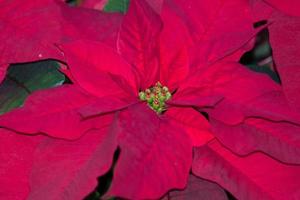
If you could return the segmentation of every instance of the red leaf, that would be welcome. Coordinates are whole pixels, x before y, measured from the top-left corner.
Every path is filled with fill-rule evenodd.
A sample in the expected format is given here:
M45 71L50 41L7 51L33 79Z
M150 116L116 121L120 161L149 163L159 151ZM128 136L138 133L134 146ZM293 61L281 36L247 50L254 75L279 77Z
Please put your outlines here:
M191 35L194 39L194 42L198 44L197 53L197 57L201 57L207 62L213 62L235 51L244 45L254 36L255 31L252 26L252 22L248 4L246 1L236 1L232 0L228 1L220 0L202 0L194 1L177 0L173 1L166 1L168 6L172 9L183 19L185 24L187 25Z
M0 38L1 42L0 47L1 56L0 57L0 63L5 68L0 71L5 72L9 63L25 62L43 59L52 58L59 59L63 57L54 44L59 41L61 36L59 31L60 23L57 19L60 7L55 1L48 0L24 2L18 1L5 1L1 0L0 25L0 32L1 30ZM0 81L4 78L5 73L0 73Z
M296 199L300 198L299 187L300 167L296 165L285 165L261 153L254 153L248 156L239 157L233 154L222 146L216 140L207 146L200 147L195 150L195 155L192 169L194 174L203 178L216 182L229 191L236 197L239 199L252 200L262 199L267 200L272 199Z
M209 115L214 135L224 144L234 152L245 155L255 151L263 151L284 162L295 163L299 163L299 139L296 133L300 131L300 115L289 107L281 88L264 75L260 75L242 68L236 68L237 70L231 73L231 78L227 81L219 82L217 78L214 79L218 84L214 84L213 91L224 95L224 99L210 109L206 109Z
M33 154L37 146L43 137L39 136L32 137L14 133L0 128L0 144L1 142L0 151L0 186L0 196L2 199L13 200L21 200L26 199L30 191L29 182L29 178L32 167L33 159L34 161Z
M268 77L251 71L240 65L232 63L218 63L204 70L194 74L184 82L174 96L170 103L171 105L181 103L181 105L189 105L186 103L192 103L196 106L207 112L214 131L213 134L219 139L229 148L239 154L247 154L254 151L263 151L285 162L299 163L299 140L296 133L300 131L300 115L290 108L281 90L280 86L275 83ZM222 98L206 109L202 104L195 104L203 101L204 94L208 97L220 96ZM262 120L259 124L254 123L248 124L247 118L259 118ZM198 94L199 101L192 101L190 98L194 96ZM206 106L211 105L206 102ZM178 95L180 100L178 102Z
M90 104L86 105L85 105L78 109L78 111L82 117L84 119L85 119L102 115L120 110L125 108L131 105L138 103L138 101L128 102L128 100L123 100L122 98L114 97L106 97L102 98L99 98L94 102Z
M171 119L179 126L181 125L182 127L185 131L190 137L193 146L200 146L205 144L209 141L214 138L214 137L211 132L211 128L209 123L207 119L199 112L192 108L188 108L182 107L183 108L170 107L172 108L168 108L167 112L164 114Z
M124 18L123 23L121 27L120 34L118 42L118 49L121 55L132 65L137 68L139 73L141 85L141 89L145 89L149 87L157 82L159 78L158 69L157 44L158 40L158 36L161 30L162 25L159 17L151 7L143 0L132 0L130 4L128 12Z
M117 48L116 43L121 23L123 19L123 15L116 13L105 13L90 9L87 9L80 7L63 6L61 9L60 14L61 15L59 19L61 21L63 33L61 41L59 44L66 42L86 39L96 41L100 41L115 49Z
M115 169L112 184L107 196L119 196L130 199L151 199L160 197L169 190L173 188L182 188L186 185L192 157L192 146L188 137L184 131L173 122L163 116L159 116L144 104L140 104L129 108L120 114L120 121L121 133L119 136L119 144L121 149L121 153Z
M219 62L214 65L200 69L199 69L188 77L180 86L177 92L175 93L171 103L179 104L179 102L186 105L194 103L194 106L200 107L209 106L214 106L224 98L231 101L234 101L233 105L238 105L260 96L271 91L276 91L280 90L280 86L275 83L267 76L251 71L244 66L237 63L229 62ZM264 84L264 88L260 86Z
M73 85L64 85L59 87L46 90L38 91L29 96L23 107L14 110L1 116L0 117L0 122L1 126L10 129L28 134L35 134L44 133L54 137L69 139L74 139L79 137L82 135L93 126L92 121L82 121L78 111L79 108L95 101L95 97L89 96Z
M212 182L190 175L187 187L182 191L173 191L169 193L165 199L166 200L189 200L193 199L204 200L228 200L227 196L224 190L218 185Z
M76 41L62 46L69 68L74 80L84 89L90 93L98 97L109 96L118 96L122 98L128 97L128 99L133 99L138 93L138 87L134 71L129 64L124 61L121 57L110 48L99 42L85 41Z
M98 184L97 178L108 171L112 162L114 152L117 146L115 122L117 118L113 117L114 122L110 119L108 125L100 129L87 132L85 135L78 140L74 141L67 141L48 138L40 144L35 154L30 182L31 188L31 192L28 198L31 199L43 199L47 200L58 199L82 199L88 195Z
M56 46L64 41L68 41L80 38L92 38L95 40L102 41L115 47L116 36L116 32L119 28L122 17L116 14L103 14L99 12L88 9L69 7L62 2L57 0L48 0L24 2L15 0L11 1L2 1L0 11L0 41L1 39L0 50L1 54L0 59L0 82L4 77L8 65L12 63L27 62L52 58L63 60L62 52Z
M271 19L274 23L271 24L269 28L270 36L270 42L272 47L274 60L277 69L282 83L283 89L287 98L292 106L300 111L300 96L298 91L300 90L300 83L299 79L300 73L300 65L298 61L300 56L300 17L293 17L284 15L280 13L275 13Z
M281 1L283 0L264 0L276 8L280 10L285 12L285 13L296 16L300 16L300 2L297 0Z
M300 115L296 112L290 108L286 100L282 91L278 91L273 91L267 92L259 96L255 96L251 99L246 100L243 102L238 101L240 100L225 99L212 109L211 110L207 110L212 117L216 119L220 120L228 124L235 125L241 122L248 117L253 117L266 119L272 121L276 121L278 122L283 121L300 125Z
M274 8L269 5L269 4L262 0L252 0L248 2L251 8L252 16L254 24L256 22L258 22L264 20L269 20L269 19L272 14L274 10Z
M262 119L250 118L239 124L235 125L229 125L211 118L210 122L211 122L213 131L217 138L225 145L231 149L235 152L241 155L246 155L252 152L259 151L265 152L271 156L276 158L283 162L291 163L300 164L300 137L298 133L300 132L300 126L291 123L285 122L274 122Z
M158 13L162 13L161 12L163 5L163 4L165 0L146 0L149 5Z
M190 67L188 51L188 47L191 42L189 36L188 31L185 25L180 18L178 18L170 9L164 8L161 17L163 21L163 28L160 34L159 43L159 58L160 76L160 80L163 85L167 85L171 91L172 90L177 89L180 84L187 76L190 70L189 69Z

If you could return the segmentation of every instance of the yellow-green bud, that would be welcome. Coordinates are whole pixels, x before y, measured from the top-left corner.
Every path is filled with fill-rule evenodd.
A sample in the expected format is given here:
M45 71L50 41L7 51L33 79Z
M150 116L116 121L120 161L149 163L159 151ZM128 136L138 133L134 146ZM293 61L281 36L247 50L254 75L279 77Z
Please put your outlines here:
M139 92L139 96L140 100L145 101L146 101L149 107L159 114L166 110L166 107L165 102L170 99L172 95L171 94L166 86L162 86L160 82L157 82L153 87L149 88L144 91Z

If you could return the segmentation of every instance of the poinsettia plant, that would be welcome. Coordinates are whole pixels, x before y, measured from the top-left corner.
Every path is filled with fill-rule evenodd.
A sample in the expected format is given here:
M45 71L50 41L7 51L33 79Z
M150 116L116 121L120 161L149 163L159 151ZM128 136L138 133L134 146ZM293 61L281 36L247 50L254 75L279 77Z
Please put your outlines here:
M272 26L268 23L255 29L253 25L256 21L269 20L270 7L262 1L242 1L203 0L197 1L169 0L131 0L127 9L128 1L81 0L73 7L60 0L44 0L38 2L0 1L0 15L3 20L0 37L4 42L0 44L1 79L13 81L24 90L35 75L30 73L25 81L20 82L18 78L10 78L12 73L7 67L18 62L18 68L24 68L24 63L37 65L50 59L54 70L59 66L59 72L53 74L57 81L33 92L29 90L24 105L14 109L3 109L6 113L0 115L0 160L0 197L8 199L85 199L99 184L101 192L95 198L156 199L227 199L229 192L238 199L299 199L300 157L299 153L300 116L286 96L286 87L274 81L267 75L255 72L240 63L241 56L253 48L256 36L262 30ZM112 180L97 178L112 172ZM19 8L23 14L10 13L13 8ZM255 8L259 8L265 13L256 13Z

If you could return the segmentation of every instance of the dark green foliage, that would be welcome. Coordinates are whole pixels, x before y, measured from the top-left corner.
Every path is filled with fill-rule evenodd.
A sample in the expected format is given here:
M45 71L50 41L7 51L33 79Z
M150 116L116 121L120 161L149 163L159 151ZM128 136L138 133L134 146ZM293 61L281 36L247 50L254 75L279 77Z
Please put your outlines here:
M129 2L129 0L108 0L107 4L105 5L104 10L106 12L117 12L126 13L128 8Z
M0 86L0 114L7 112L14 108L21 106L29 94L36 90L48 88L60 85L64 82L65 78L63 74L58 71L59 66L56 61L46 60L48 61L43 61L31 63L11 65L4 80Z

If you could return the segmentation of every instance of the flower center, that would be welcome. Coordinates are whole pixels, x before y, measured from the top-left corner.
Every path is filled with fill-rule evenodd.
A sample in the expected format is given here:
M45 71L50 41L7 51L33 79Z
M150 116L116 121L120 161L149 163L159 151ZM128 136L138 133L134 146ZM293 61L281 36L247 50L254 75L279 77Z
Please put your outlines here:
M166 107L165 102L170 99L172 95L171 94L166 86L162 86L160 82L157 82L154 86L144 91L139 92L139 96L140 100L145 101L146 101L149 107L159 114L166 110Z

